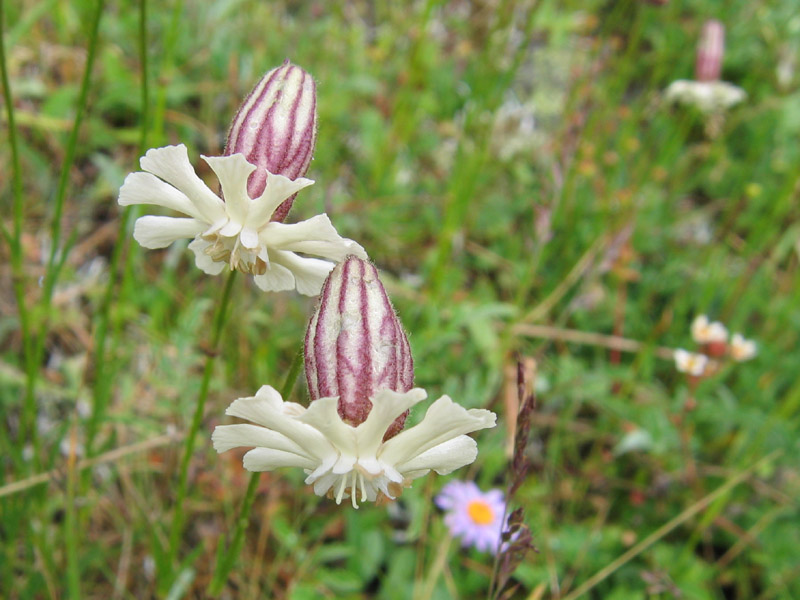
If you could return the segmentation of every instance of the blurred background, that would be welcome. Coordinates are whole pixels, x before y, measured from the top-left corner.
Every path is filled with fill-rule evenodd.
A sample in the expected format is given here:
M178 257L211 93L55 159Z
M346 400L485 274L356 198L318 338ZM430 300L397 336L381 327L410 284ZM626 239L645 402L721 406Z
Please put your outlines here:
M481 452L475 464L444 478L422 478L394 504L353 509L313 495L299 471L262 474L239 558L220 596L228 598L478 598L487 596L494 557L452 542L432 499L447 479L472 479L483 489L506 489L515 410L517 361L535 362L537 403L525 452L533 467L516 495L537 547L515 570L507 591L512 598L800 598L800 419L800 312L798 179L800 160L800 15L792 1L593 1L261 2L238 0L145 2L21 0L2 4L4 82L0 166L3 237L0 254L0 598L204 598L222 542L233 528L249 481L238 453L215 454L209 436L230 402L267 384L281 386L300 344L315 301L293 293L265 294L239 276L189 474L185 527L176 557L165 556L184 433L190 423L207 354L213 310L224 280L200 273L184 243L162 251L144 251L130 237L135 212L124 212L116 203L119 186L147 148L184 143L201 178L217 183L199 155L220 155L236 107L263 73L289 58L316 78L320 136L308 176L317 182L296 200L289 223L327 211L341 234L362 243L377 266L410 337L420 388L499 413L499 427L476 435ZM671 100L663 93L675 80L696 80L696 49L707 20L720 19L726 33L719 77L747 94L732 107ZM701 313L758 342L758 355L748 362L719 361L712 374L694 379L676 370L672 349L697 350L689 325ZM302 378L291 399L308 402Z

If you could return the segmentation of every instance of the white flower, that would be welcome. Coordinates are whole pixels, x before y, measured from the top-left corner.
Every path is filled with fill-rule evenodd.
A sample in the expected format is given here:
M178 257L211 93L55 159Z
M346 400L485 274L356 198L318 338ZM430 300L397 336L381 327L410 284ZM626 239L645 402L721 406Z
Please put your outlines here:
M393 499L415 479L433 470L440 474L446 474L473 462L477 455L477 444L466 433L495 426L496 414L484 409L465 409L444 395L432 404L421 422L384 441L384 434L398 416L428 396L420 387L401 393L385 389L376 392L368 417L357 428L343 422L337 411L337 397L315 399L307 409L296 403L284 402L274 387L262 386L254 397L236 399L225 413L257 423L217 426L212 436L214 448L220 453L236 447L256 446L244 455L244 467L251 471L269 471L279 467L301 467L307 475L306 484L313 484L315 493L320 496L327 495L339 503L348 496L356 509L359 501L375 501L381 494Z
M729 108L745 100L747 95L744 90L730 83L718 80L710 81L676 80L669 85L664 93L666 101L692 105L701 111L706 113L719 112Z
M691 325L691 333L694 341L700 344L723 343L727 342L728 336L728 332L725 326L719 321L710 322L707 316L703 314L696 317Z
M741 333L735 333L732 337L730 347L730 354L734 361L741 362L749 360L756 356L757 352L757 347L755 341L745 339Z
M120 190L119 205L153 204L180 212L189 217L145 216L137 219L133 236L144 248L163 248L181 238L194 238L189 247L195 254L197 267L209 274L219 274L226 266L252 274L257 285L264 291L296 290L305 295L318 295L323 281L334 265L331 261L338 261L351 254L366 258L363 248L354 241L340 237L325 214L294 224L286 224L270 220L277 207L286 199L314 182L304 178L292 180L278 174L268 174L264 192L257 198L251 199L247 192L248 177L257 169L240 154L222 157L203 157L220 180L224 201L205 185L195 172L189 161L186 147L182 144L149 150L139 163L144 171L129 174ZM314 255L328 260L304 257L297 253Z
M674 353L674 358L678 372L686 373L693 376L698 377L703 375L708 364L708 358L705 354L692 353L683 349L676 349Z

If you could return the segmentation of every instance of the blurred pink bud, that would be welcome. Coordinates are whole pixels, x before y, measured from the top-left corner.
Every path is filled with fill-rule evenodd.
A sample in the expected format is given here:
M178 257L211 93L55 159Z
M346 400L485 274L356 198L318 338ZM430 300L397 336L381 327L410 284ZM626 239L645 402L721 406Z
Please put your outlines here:
M310 74L287 60L281 66L266 73L242 103L231 125L226 142L225 155L242 153L247 161L259 167L248 178L248 193L251 198L258 198L265 189L268 173L279 174L293 180L306 175L316 143L317 116L316 109L316 86ZM283 221L292 206L296 193L284 201L273 214L272 221Z
M725 33L724 26L720 21L714 20L709 20L703 26L697 50L695 74L696 81L716 81L720 79L721 70L724 51L724 43Z
M318 306L309 324L305 339L305 372L312 401L322 398L338 396L338 413L344 422L355 427L365 421L372 408L372 399L378 391L386 389L401 393L409 391L413 386L413 360L406 335L378 275L377 269L370 262L350 255L332 270L322 289ZM388 439L402 430L407 414L407 410L391 424L384 439Z

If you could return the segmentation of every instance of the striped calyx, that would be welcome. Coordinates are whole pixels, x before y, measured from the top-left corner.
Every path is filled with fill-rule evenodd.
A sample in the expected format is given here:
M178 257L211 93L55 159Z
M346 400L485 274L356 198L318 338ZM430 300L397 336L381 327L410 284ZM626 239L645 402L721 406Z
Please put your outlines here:
M282 175L292 180L304 176L308 169L315 146L317 133L316 86L312 76L287 60L281 66L270 71L263 76L243 102L232 122L226 142L225 155L242 153L247 161L258 168L248 178L248 195L252 198L257 198L263 193L269 173ZM296 193L284 201L273 214L272 221L283 221L292 206Z
M709 20L703 25L697 50L695 70L695 80L700 81L716 81L720 79L724 49L725 30L723 24L716 20Z
M356 427L366 419L372 408L372 399L377 392L384 389L405 393L413 387L413 361L407 337L379 278L377 269L369 262L350 255L332 270L322 288L318 306L310 321L305 338L305 372L312 401L322 398L338 397L338 413L344 422ZM388 439L401 431L408 412L396 419L388 429L384 439Z

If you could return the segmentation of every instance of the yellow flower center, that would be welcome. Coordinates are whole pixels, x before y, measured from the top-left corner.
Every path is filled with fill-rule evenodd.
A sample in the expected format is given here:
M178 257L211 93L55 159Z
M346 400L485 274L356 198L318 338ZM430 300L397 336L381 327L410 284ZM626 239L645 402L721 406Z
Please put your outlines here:
M489 525L494 519L494 514L490 506L486 502L479 500L474 500L469 503L467 507L467 513L474 523L478 525Z

